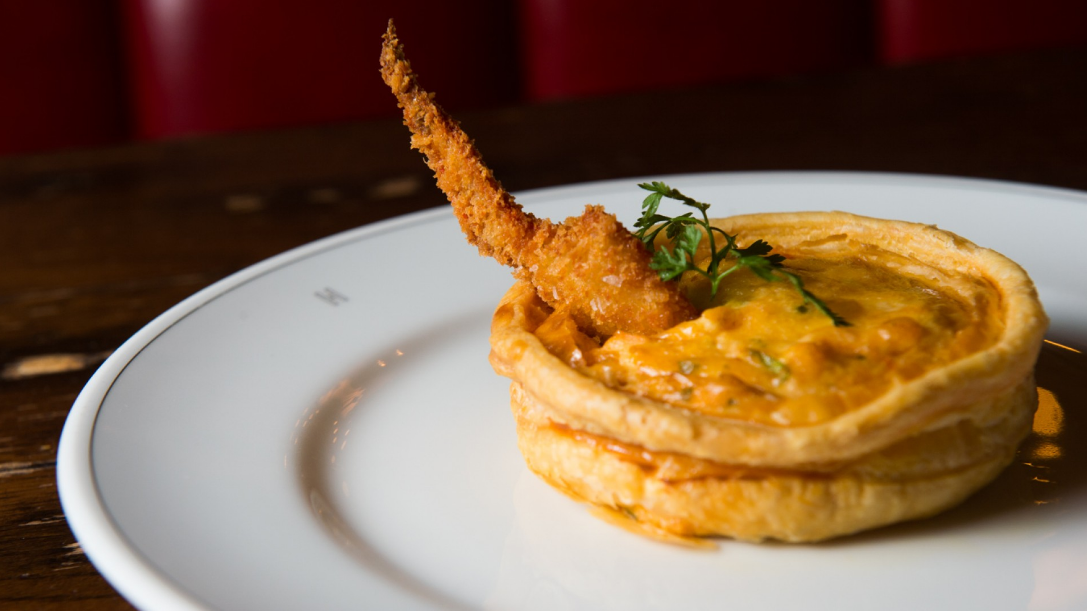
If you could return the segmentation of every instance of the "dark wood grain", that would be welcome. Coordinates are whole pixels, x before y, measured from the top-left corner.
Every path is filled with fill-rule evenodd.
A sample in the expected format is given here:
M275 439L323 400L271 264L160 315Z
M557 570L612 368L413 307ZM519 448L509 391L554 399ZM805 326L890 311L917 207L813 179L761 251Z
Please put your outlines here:
M264 258L321 237L398 214L444 204L420 159L408 149L406 130L393 121L269 133L253 133L0 160L0 551L0 607L20 609L115 609L128 607L87 561L64 521L54 486L57 442L68 408L96 365L125 339L165 309L204 286ZM687 172L743 170L855 170L933 173L1003 179L1087 189L1087 50L1047 52L693 90L578 101L464 114L463 122L506 187L518 190L582 181Z

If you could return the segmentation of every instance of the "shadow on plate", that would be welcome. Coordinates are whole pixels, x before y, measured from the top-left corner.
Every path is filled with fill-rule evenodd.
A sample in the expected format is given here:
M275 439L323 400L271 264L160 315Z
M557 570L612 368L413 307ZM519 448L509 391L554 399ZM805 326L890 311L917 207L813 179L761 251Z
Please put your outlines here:
M306 493L314 515L326 528L335 541L351 554L354 558L387 581L439 608L457 611L468 611L468 607L442 593L398 566L376 550L344 520L335 500L339 493L330 481L330 457L334 465L337 450L334 437L342 420L345 425L351 412L360 406L364 395L368 396L385 384L407 359L423 353L429 346L448 341L465 326L478 320L479 312L443 320L442 324L419 332L390 348L376 351L377 358L348 375L319 399L315 406L307 409L295 430L297 468L296 472L300 488Z

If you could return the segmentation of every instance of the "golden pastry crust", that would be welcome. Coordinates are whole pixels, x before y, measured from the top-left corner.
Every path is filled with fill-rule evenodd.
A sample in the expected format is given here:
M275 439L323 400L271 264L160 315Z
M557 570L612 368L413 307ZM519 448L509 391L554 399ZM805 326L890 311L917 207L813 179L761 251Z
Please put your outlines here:
M956 505L992 479L1010 462L1014 451L945 475L905 482L867 480L853 475L822 479L791 475L753 479L701 479L673 483L653 478L637 466L594 448L581 445L569 439L519 431L521 447L530 468L556 489L579 501L620 511L634 521L680 536L723 536L754 542L770 539L792 542L815 542L899 522L932 516Z
M745 244L758 236L786 253L797 250L834 257L880 249L896 255L886 265L905 274L920 274L947 293L968 295L970 283L983 283L996 296L989 341L973 353L935 365L911 380L895 382L881 395L863 405L815 424L782 426L705 414L611 388L552 355L533 332L551 312L526 284L515 284L497 307L493 321L491 362L499 373L513 379L512 396L522 450L531 468L559 489L593 504L618 510L656 528L682 535L725 535L743 539L816 540L932 514L952 506L994 477L1008 462L1027 431L1036 402L1032 373L1047 321L1031 282L1023 270L1007 258L936 227L829 212L749 215L713 221ZM689 460L745 469L765 474L759 477L708 476L677 481L591 441L589 435L657 455L675 454Z
M516 388L512 393L519 445L528 467L551 485L576 500L611 510L614 518L630 520L632 529L659 538L657 530L681 536L723 535L750 542L769 538L792 542L814 542L902 521L928 517L955 506L993 478L1013 460L1016 448L1028 432L1036 396L1032 377L1003 400L1011 410L1000 420L982 428L969 420L910 438L851 463L812 466L813 470L762 469L716 464L709 461L679 457L680 467L672 465L676 458L572 431L550 421L524 403L525 395ZM703 465L681 464L692 460Z

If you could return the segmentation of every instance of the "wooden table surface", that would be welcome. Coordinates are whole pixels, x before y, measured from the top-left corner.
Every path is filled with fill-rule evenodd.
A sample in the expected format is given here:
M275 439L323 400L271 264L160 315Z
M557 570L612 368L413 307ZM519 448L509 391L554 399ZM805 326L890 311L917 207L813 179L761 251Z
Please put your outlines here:
M69 407L99 362L156 315L204 286L274 254L336 232L444 202L398 120L297 130L222 136L94 150L0 159L0 607L19 609L117 609L130 607L91 566L68 528L56 495L56 445ZM858 170L946 174L1030 182L1087 190L1087 49L1043 52L734 85L468 113L459 117L500 179L513 191L583 181L688 172L748 170Z

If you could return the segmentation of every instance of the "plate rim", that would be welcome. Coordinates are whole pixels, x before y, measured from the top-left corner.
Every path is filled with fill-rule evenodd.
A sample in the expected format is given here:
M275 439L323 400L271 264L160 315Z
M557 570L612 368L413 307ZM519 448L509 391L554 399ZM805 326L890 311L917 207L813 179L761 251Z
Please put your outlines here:
M97 570L122 596L136 607L184 611L203 611L209 607L157 568L128 540L107 510L99 492L91 455L94 430L101 407L112 386L134 358L169 328L214 299L246 283L287 265L358 240L443 218L450 212L444 207L435 207L364 225L301 245L246 267L215 282L184 299L157 316L119 346L94 372L75 399L63 426L57 453L57 490L64 516L82 550Z
M285 266L359 240L450 217L452 210L448 205L441 205L356 227L295 247L234 272L189 296L155 317L116 349L93 374L77 396L64 423L58 446L56 469L57 490L64 515L79 545L98 572L129 602L139 608L198 611L209 607L152 563L127 538L107 510L99 492L91 452L97 416L113 384L135 357L169 328L204 305L246 283ZM530 206L554 199L614 192L617 187L629 188L632 183L653 180L692 183L740 184L747 183L802 183L918 186L1017 193L1082 205L1087 204L1087 191L1005 180L915 173L811 170L679 173L602 180L539 188L513 193L518 202Z

